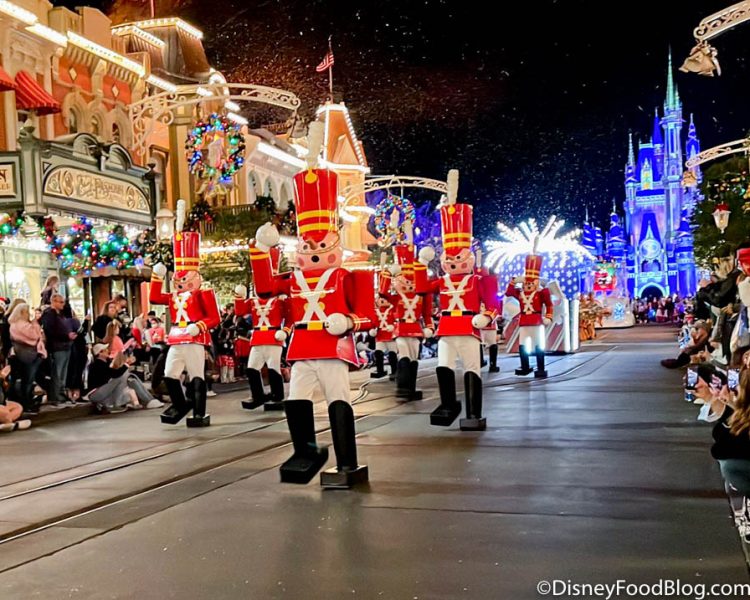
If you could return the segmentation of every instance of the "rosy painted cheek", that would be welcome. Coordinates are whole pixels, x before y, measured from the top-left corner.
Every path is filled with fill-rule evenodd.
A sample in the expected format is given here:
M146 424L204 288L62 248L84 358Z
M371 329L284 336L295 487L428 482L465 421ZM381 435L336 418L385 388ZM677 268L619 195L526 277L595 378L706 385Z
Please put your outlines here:
M327 256L327 260L329 264L336 262L336 256L333 254L331 254Z
M461 263L461 270L466 271L468 267L468 264L466 263Z

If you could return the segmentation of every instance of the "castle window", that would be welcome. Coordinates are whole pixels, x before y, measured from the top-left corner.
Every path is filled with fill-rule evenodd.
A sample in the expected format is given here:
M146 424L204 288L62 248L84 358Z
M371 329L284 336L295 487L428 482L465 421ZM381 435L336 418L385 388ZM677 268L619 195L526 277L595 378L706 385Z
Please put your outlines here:
M652 189L653 185L653 173L650 160L646 159L643 163L641 170L641 183L642 189L647 190Z

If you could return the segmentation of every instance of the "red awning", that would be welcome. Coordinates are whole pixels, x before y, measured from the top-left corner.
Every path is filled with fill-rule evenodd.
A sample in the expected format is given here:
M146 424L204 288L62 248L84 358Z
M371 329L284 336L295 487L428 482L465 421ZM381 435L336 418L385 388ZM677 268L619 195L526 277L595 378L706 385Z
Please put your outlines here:
M10 91L16 89L16 85L12 78L1 66L0 69L0 92Z
M45 90L36 80L32 75L25 71L19 71L16 75L15 79L16 89L16 104L18 109L33 111L39 116L57 113L61 111L60 103Z

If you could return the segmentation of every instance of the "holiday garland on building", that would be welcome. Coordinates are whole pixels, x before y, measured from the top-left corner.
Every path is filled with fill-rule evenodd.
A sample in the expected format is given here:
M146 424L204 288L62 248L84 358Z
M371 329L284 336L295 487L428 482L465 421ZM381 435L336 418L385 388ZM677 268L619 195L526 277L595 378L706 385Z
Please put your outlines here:
M61 269L72 276L80 275L89 276L98 269L109 268L121 270L133 267L140 268L144 265L141 247L129 240L122 225L117 225L99 234L95 233L93 220L84 217L78 218L66 229L60 230L52 217L48 216L37 220L40 227L40 233L45 239L51 253L58 261Z
M201 222L211 223L215 221L217 217L216 211L210 206L206 200L202 199L192 205L185 224L185 229L192 231L199 231Z
M165 265L169 271L174 271L174 260L173 245L171 240L165 241L161 241L157 239L155 228L150 228L136 238L136 242L140 248L140 252L144 259L144 263L148 268L160 263Z
M24 210L18 210L12 214L4 213L0 216L0 241L17 234L20 228L24 224L26 217Z

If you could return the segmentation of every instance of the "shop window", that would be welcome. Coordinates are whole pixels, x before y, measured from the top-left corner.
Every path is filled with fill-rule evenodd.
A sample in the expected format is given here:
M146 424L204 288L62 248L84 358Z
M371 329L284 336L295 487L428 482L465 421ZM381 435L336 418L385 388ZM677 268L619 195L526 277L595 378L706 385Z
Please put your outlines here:
M112 127L111 136L111 141L114 143L120 143L121 141L120 129L118 124L117 123L113 123Z
M68 127L69 133L73 134L78 133L78 117L75 111L71 110L68 116Z
M92 116L90 124L91 132L94 136L102 136L103 130L101 120L96 116Z

